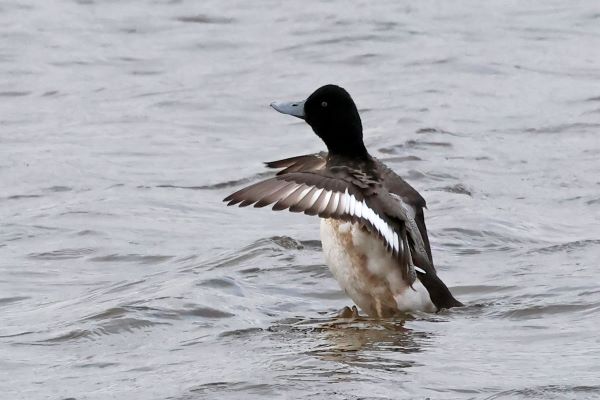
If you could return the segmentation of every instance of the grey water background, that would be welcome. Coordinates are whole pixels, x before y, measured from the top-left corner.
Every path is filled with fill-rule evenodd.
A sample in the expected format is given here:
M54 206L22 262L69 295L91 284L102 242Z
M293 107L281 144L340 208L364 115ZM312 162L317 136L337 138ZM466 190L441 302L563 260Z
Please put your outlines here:
M329 2L228 1L0 1L0 399L238 399L247 398L384 399L577 399L600 398L600 5L594 0L575 1ZM367 147L413 184L428 200L427 220L435 261L442 277L467 307L437 314L416 314L404 320L336 322L335 313L349 302L330 275L321 256L317 219L302 215L225 207L220 199L242 185L270 175L261 162L324 149L307 125L268 109L270 101L302 99L325 82L346 86L361 109Z

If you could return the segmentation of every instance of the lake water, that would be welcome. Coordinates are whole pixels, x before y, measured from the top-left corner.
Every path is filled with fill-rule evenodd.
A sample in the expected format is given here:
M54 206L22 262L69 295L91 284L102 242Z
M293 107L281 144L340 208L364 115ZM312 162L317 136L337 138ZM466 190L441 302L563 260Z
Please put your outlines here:
M0 399L265 399L600 399L600 8L597 0L563 1L344 2L201 1L0 0ZM416 187L428 201L427 222L438 272L466 307L436 314L416 314L405 320L340 322L333 316L349 302L322 261L316 218L296 214L225 207L220 199L243 185L269 175L262 162L324 149L307 124L268 109L271 101L301 99L325 83L337 83L352 93L362 114L367 147Z

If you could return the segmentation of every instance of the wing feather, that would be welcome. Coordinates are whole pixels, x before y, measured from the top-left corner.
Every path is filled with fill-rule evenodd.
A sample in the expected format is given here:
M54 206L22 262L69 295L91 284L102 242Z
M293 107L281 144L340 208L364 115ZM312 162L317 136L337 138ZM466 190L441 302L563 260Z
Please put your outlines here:
M304 196L295 203L291 205L289 211L294 212L303 212L308 209L314 204L313 197L316 193L317 197L323 189L318 188L309 186L309 190L304 194Z
M371 189L372 183L365 173L345 167L338 167L328 170L323 169L325 158L318 154L295 157L268 163L268 167L285 168L277 176L242 189L226 198L230 205L246 206L252 204L256 207L262 207L274 203L272 209L276 211L287 209L292 212L303 212L309 215L317 215L323 218L333 218L360 223L368 230L381 239L389 252L397 258L403 277L412 283L415 278L414 265L429 264L429 258L418 226L410 209L399 207L399 203L391 196L381 196Z
M306 185L302 184L297 184L293 190L290 190L288 194L277 201L272 208L274 211L278 211L286 209L290 207L295 201L305 190L310 188Z
M329 157L326 153L317 153L284 159L266 163L269 168L283 168L275 177L241 189L225 198L229 205L264 207L274 203L273 210L289 210L326 218L332 218L359 223L383 241L387 250L396 258L404 279L411 283L416 279L416 273L429 292L433 302L439 308L446 308L461 305L451 294L448 289L438 277L432 263L431 252L423 215L425 201L415 189L378 160L373 159L377 174L371 176L364 170L352 168L343 163L337 163L327 168Z
M265 194L255 203L254 207L260 208L266 206L279 200L280 198L285 197L293 190L298 186L296 183L292 182L281 181L282 185L277 186L276 190L269 193Z
M329 190L324 189L320 189L321 191L319 195L312 206L306 209L305 214L310 215L316 215L323 212L326 208L328 204L333 192Z
M338 207L339 201L341 194L338 192L332 192L331 198L330 199L324 210L319 214L321 214L323 218L328 218L334 215L334 214Z
M296 172L322 169L327 164L327 153L321 152L319 153L297 156L265 163L266 166L270 168L284 168L283 170L278 172L277 175L282 175L293 172Z

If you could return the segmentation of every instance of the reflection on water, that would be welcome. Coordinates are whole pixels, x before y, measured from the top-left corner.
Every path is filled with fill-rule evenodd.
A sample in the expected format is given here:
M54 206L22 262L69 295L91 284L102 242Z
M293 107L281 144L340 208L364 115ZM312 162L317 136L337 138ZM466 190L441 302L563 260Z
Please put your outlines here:
M280 330L285 327L303 332L309 331L323 336L332 345L320 347L315 353L322 352L359 352L363 350L369 351L388 346L395 348L402 352L414 352L414 344L410 339L410 330L404 327L404 321L399 319L395 320L376 320L363 316L356 318L345 318L335 317L323 319L299 320L287 326L279 325L275 330Z
M597 262L600 249L599 155L600 97L599 18L595 1L526 3L492 2L413 3L383 2L276 2L159 1L0 1L0 354L0 390L6 398L167 399L313 398L318 399L594 398L599 396L600 348L596 334L600 316ZM323 150L323 146L303 122L282 117L268 109L273 100L302 98L324 83L339 83L353 94L362 115L367 147L417 188L428 201L427 219L434 259L443 278L466 307L433 315L416 314L401 320L340 319L332 316L350 303L324 265L318 235L318 221L302 215L225 207L220 200L234 189L270 175L261 162Z
M376 321L364 319L365 321L319 322L319 326L312 328L323 336L326 344L314 349L309 353L324 360L365 368L392 370L396 369L400 371L413 365L414 361L410 360L401 361L395 357L393 353L414 353L420 351L420 346L415 339L416 333L404 327L402 321ZM426 339L421 336L416 339Z

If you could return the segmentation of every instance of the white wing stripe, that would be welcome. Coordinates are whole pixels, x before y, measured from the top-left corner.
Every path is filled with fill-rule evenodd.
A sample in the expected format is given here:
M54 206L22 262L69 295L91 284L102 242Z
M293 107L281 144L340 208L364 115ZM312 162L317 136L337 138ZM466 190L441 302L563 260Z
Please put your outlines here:
M342 194L344 203L344 211L342 211L346 214L349 214L350 208L350 196L348 192L348 189L346 188L345 192Z
M362 218L363 214L363 212L362 208L364 203L362 201L358 202L357 200L355 207L355 214L358 218Z
M358 217L360 218L361 217L361 213L360 209L361 205L362 202L359 202L353 195L354 201L354 210L353 214Z
M324 211L327 207L332 196L333 192L327 190L324 198L317 212L318 213L320 213Z
M314 193L312 196L308 205L308 208L312 207L318 198L324 190L325 189L321 188L314 192Z
M409 261L411 257L410 250L406 248L404 241L400 239L399 234L379 215L372 209L367 204L364 200L360 201L346 189L345 192L335 192L327 191L323 203L328 205L325 209L333 210L362 219L368 221L371 225L382 237L385 242L387 247L397 254L401 254L405 251L408 251ZM323 191L319 191L313 195L313 203ZM426 272L421 268L414 266L416 271L425 274ZM411 209L406 210L410 213Z
M363 210L363 217L367 220L373 225L374 225L373 220L374 214L372 210L365 204L364 203Z
M307 186L298 197L298 202L302 200L311 189L313 189L313 187L311 186Z
M391 227L386 225L386 240L388 244L388 245L392 246L393 244L393 231Z
M331 204L331 208L329 208L329 211L333 210L334 212L337 208L339 203L340 193L338 192L333 192L332 195Z

